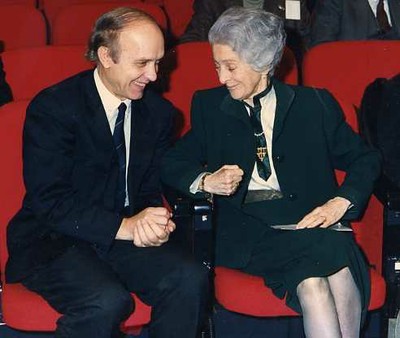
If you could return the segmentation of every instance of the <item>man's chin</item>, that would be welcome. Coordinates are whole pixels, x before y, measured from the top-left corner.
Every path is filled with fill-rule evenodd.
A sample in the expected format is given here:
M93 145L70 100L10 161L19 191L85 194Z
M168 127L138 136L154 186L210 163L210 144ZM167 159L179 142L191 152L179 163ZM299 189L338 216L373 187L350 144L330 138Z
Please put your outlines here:
M129 98L132 100L138 100L142 98L144 94L144 89L141 91L136 91L136 92L131 94Z

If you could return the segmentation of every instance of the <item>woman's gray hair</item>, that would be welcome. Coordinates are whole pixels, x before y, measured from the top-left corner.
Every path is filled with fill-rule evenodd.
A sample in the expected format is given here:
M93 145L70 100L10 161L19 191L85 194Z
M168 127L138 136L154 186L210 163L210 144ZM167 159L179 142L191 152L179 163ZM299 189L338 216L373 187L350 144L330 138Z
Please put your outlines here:
M240 58L250 65L256 71L261 72L268 71L268 75L273 75L276 67L280 61L284 48L286 36L283 20L279 17L273 14L260 9L254 9L239 7L232 7L225 11L217 20L211 28L208 35L210 44L220 44L227 45L238 54Z

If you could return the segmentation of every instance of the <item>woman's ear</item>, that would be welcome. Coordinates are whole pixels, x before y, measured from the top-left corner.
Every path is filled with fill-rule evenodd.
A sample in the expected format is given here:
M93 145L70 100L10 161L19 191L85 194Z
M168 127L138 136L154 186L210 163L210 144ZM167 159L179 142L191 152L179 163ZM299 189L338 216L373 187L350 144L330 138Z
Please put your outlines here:
M261 72L262 76L264 79L268 79L269 77L270 69L268 68Z

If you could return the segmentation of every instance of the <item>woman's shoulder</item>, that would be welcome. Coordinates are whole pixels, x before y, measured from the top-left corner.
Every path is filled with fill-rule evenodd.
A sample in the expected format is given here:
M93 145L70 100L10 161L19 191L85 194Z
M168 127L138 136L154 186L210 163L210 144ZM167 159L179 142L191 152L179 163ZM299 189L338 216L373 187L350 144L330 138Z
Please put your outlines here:
M324 102L324 104L333 102L337 102L333 96L327 89L314 87L310 86L300 85L286 84L280 81L274 80L274 87L276 91L281 94L285 92L288 94L293 95L295 100L298 102L310 101L313 102Z
M224 97L229 93L226 87L224 86L219 86L219 87L197 90L194 95L196 97L209 100L218 99L220 99Z

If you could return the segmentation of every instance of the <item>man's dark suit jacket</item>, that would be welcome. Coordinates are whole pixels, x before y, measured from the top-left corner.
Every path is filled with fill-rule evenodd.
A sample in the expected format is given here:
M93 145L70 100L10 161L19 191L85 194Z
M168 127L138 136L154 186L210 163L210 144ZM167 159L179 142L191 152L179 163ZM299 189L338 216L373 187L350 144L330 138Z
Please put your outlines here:
M208 33L211 27L222 13L230 7L239 6L243 6L243 0L195 0L193 5L194 9L194 14L185 32L180 40L181 42L198 41L208 41ZM308 36L309 32L309 22L310 16L305 1L301 0L301 20L285 20L285 28L291 32L295 32L302 37ZM264 10L270 12L283 18L285 18L285 0L264 0Z
M9 282L19 281L37 268L64 252L66 248L80 241L89 243L98 250L107 250L113 242L123 217L115 206L115 200L118 177L118 161L108 120L94 82L93 70L79 74L41 92L29 105L24 128L24 146L23 153L26 193L22 208L12 220L8 228L8 247L10 256L7 264L6 277ZM174 114L174 110L171 104L147 89L143 98L132 102L132 122L128 186L131 214L150 206L158 206L162 205L159 177L159 164L161 156L170 145Z
M244 177L236 193L230 197L216 196L215 206L217 234L216 263L222 265L235 268L244 267L248 261L253 247L261 237L267 225L296 223L311 210L336 196L341 196L351 201L355 205L344 216L348 219L356 218L362 211L372 191L374 181L379 174L380 164L378 153L368 148L358 135L346 124L341 109L327 91L303 87L289 86L274 80L277 103L272 142L272 158L282 192L284 197L278 200L244 204L244 200L255 162L256 144L249 116L242 102L232 99L225 87L196 92L192 107L192 129L165 155L162 166L162 179L169 185L193 197L202 197L200 193L194 195L189 192L189 187L201 172L214 172L224 165L238 165L244 172ZM334 169L344 170L347 174L343 184L337 185Z
M379 36L379 26L376 18L369 4L368 0L322 0L317 2L313 15L310 36L310 46L314 46L320 43L325 42L343 40L363 40L377 38L400 39L400 0L388 0L389 9L391 17L392 31L385 36Z

